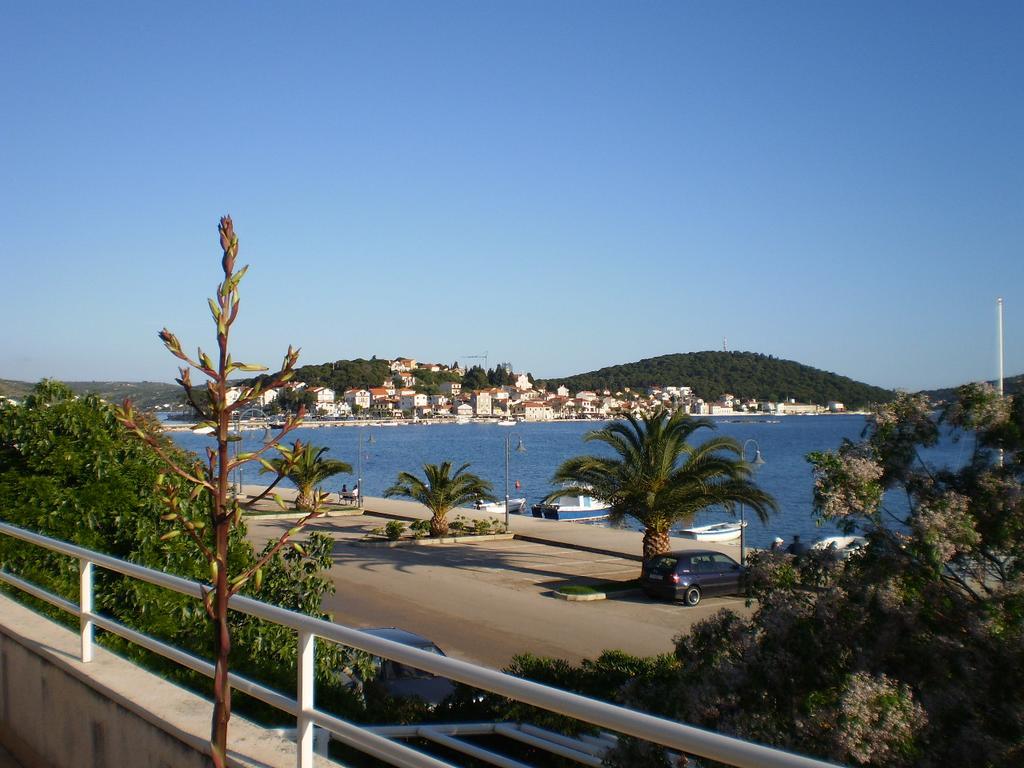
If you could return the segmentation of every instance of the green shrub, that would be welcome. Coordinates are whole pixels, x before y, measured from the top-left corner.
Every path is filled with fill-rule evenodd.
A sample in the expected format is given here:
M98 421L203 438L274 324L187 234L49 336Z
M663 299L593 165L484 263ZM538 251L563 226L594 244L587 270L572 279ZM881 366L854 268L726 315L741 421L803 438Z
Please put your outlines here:
M405 529L405 524L398 520L391 520L384 526L384 533L389 541L396 541L400 539Z

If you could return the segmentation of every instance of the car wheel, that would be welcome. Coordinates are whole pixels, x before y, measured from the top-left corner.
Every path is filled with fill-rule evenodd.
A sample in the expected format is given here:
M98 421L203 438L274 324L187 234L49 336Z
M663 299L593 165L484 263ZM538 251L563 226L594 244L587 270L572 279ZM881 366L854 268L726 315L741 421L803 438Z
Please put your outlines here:
M700 588L696 586L690 586L684 594L684 603L688 606L693 607L699 604L702 596Z

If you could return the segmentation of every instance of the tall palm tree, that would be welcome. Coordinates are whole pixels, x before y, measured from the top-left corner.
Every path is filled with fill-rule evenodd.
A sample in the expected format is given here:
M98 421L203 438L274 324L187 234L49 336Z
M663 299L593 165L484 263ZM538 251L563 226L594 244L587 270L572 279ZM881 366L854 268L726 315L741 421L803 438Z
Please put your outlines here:
M613 520L631 517L644 526L643 557L645 561L670 549L669 530L674 523L691 521L699 511L718 505L728 508L741 503L751 507L762 520L778 508L774 498L752 482L750 466L743 460L741 444L729 437L714 437L696 447L687 441L699 429L716 427L710 420L691 418L680 410L671 413L662 409L649 416L638 419L633 416L586 434L584 441L605 443L617 456L580 456L566 460L555 472L553 481L570 485L549 495L549 501L561 495L588 494L611 505L610 515Z
M286 476L298 489L295 505L296 509L304 511L313 511L315 492L323 481L337 474L353 472L351 465L343 461L323 458L323 454L330 450L326 447L319 447L296 440L290 449L278 447L283 457L269 460L275 471L284 471ZM263 468L260 473L272 470Z
M448 534L447 513L456 506L477 501L493 501L492 484L476 475L466 471L471 464L463 464L451 475L452 463L447 461L439 465L423 464L424 480L406 472L400 472L394 484L383 492L385 497L405 497L421 503L431 510L430 533L433 538Z

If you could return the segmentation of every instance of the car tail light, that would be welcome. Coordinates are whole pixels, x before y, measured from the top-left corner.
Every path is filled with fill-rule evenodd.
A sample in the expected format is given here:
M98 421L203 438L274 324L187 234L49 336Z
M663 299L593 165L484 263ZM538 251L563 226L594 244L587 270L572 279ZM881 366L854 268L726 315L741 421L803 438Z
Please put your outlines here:
M671 575L671 578L672 582L678 584L680 580L680 579L679 575L675 573Z

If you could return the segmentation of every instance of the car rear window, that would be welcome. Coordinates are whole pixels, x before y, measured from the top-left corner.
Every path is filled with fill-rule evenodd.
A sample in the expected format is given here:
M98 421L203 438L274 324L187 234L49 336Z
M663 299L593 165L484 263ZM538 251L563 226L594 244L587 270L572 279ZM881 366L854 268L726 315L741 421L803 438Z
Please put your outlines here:
M666 556L659 556L652 560L650 567L650 573L663 574L673 572L678 562L678 558Z

